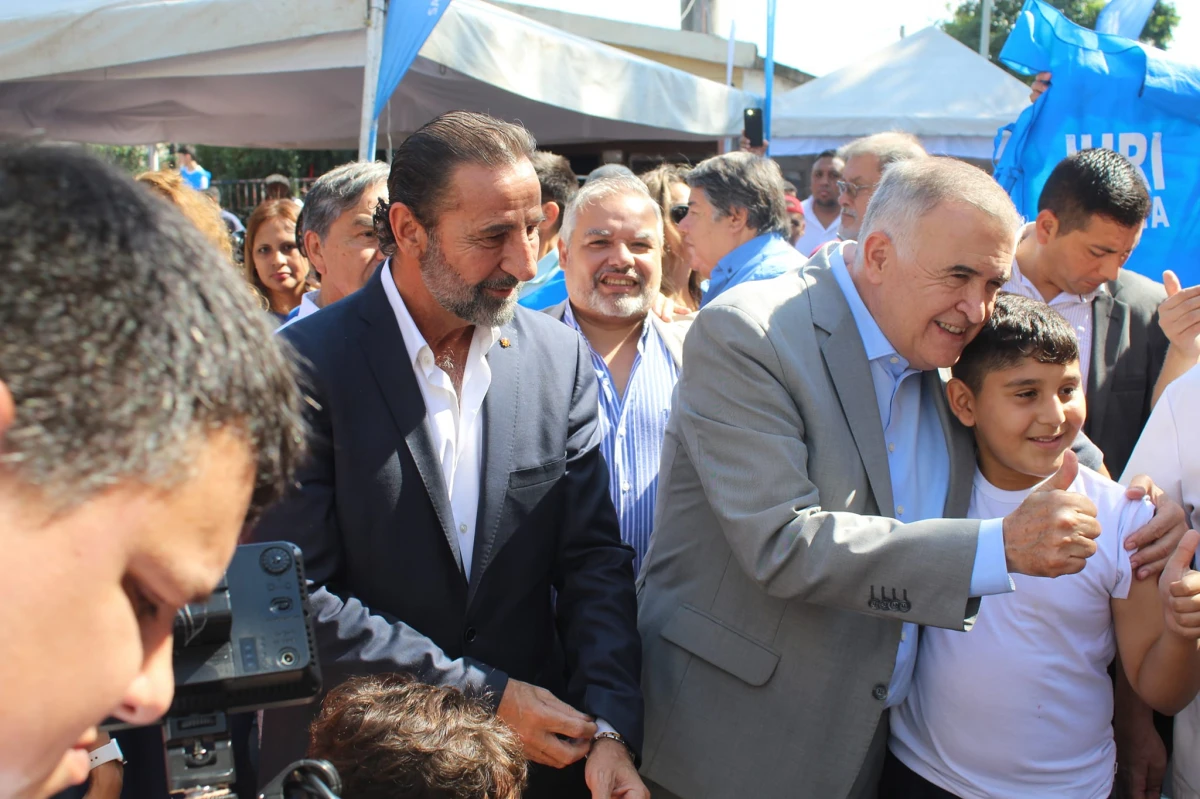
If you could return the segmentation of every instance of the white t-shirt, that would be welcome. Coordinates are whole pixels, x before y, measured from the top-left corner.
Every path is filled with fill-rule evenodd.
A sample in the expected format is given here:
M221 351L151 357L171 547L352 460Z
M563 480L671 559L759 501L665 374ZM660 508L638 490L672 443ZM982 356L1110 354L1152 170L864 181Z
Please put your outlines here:
M1156 405L1127 464L1123 483L1139 474L1149 475L1166 494L1182 505L1189 516L1191 528L1200 529L1200 365L1169 384ZM1196 699L1175 717L1175 741L1172 765L1173 799L1200 799L1200 699Z
M1153 517L1150 502L1125 500L1123 487L1082 466L1072 489L1095 502L1102 531L1094 554L1081 573L1052 579L1013 574L1016 592L982 598L978 620L968 633L924 627L912 688L905 702L892 710L890 749L906 766L929 781L965 799L1006 799L1058 797L1107 799L1114 777L1115 749L1111 724L1113 695L1107 668L1117 650L1109 599L1127 597L1133 574L1123 540ZM1008 516L1032 490L1003 492L976 472L969 516L980 520Z
M840 221L840 214L835 214L832 221L828 227L823 225L813 210L813 197L811 196L801 202L801 205L805 219L805 232L797 241L795 246L798 251L807 258L819 247L829 242L836 240Z

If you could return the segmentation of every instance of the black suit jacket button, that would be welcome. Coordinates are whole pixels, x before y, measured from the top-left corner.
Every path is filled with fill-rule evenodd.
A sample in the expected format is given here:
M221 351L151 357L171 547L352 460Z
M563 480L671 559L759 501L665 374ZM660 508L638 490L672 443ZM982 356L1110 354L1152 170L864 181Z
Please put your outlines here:
M472 643L476 639L477 633L476 628L470 627L465 631L464 638L467 643Z
M886 700L888 696L888 690L886 685L878 684L873 688L872 693L873 697L877 700L882 701Z

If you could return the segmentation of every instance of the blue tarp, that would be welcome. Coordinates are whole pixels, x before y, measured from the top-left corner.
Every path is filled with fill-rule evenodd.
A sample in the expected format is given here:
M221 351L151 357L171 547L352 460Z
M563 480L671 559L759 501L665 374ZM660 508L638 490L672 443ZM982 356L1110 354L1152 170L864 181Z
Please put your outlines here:
M1052 87L997 137L996 179L1008 190L1021 213L1030 219L1036 215L1037 199L1050 172L1061 159L1080 149L1104 147L1120 151L1138 165L1149 186L1153 206L1141 240L1126 267L1160 281L1163 269L1174 269L1185 286L1200 284L1200 66L1181 62L1157 49L1132 40L1081 28L1041 0L1027 0L999 59L1021 73L1052 72Z

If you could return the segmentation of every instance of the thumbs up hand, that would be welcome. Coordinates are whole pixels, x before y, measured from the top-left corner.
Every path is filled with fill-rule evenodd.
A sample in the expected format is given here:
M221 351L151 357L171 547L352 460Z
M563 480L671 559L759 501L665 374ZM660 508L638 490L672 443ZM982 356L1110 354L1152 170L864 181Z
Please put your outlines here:
M1176 275L1170 270L1163 272L1163 282L1168 297L1159 307L1159 324L1171 345L1181 355L1200 361L1200 285L1184 289Z
M1200 532L1189 530L1183 537L1159 579L1159 589L1164 611L1166 628L1173 633L1191 640L1200 639L1200 573L1190 568L1197 548L1200 543Z
M1101 533L1095 505L1085 496L1068 491L1078 473L1078 459L1072 451L1066 451L1059 470L1027 497L1019 507L1003 520L1004 540L1008 571L1034 576L1053 577L1080 572L1085 567L1085 560L1096 552L1095 540Z

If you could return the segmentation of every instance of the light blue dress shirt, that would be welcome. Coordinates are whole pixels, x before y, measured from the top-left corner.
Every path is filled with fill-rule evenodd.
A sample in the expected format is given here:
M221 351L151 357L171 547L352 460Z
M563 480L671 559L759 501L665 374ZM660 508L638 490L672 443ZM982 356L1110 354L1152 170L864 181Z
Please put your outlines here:
M623 396L617 392L607 365L601 356L590 348L593 366L599 385L599 415L602 434L601 451L609 468L610 495L617 512L622 540L635 550L634 573L636 578L650 542L656 501L661 450L679 371L670 352L653 325L647 319L637 345L637 353ZM562 321L582 334L569 303Z
M887 339L862 300L845 264L843 254L846 244L830 250L831 269L849 305L867 355L888 454L889 473L895 507L895 518L906 523L943 517L950 476L949 452L937 410L936 398L922 390L922 372L912 368ZM982 521L969 591L973 597L1010 592L1014 587L1008 575L1003 540L1003 519ZM918 630L915 624L905 622L888 691L887 708L900 704L909 692L918 649Z
M519 299L523 299L537 291L552 280L560 281L564 279L561 268L559 251L556 245L542 258L536 264L537 271L534 277L520 286L519 293Z
M803 266L808 260L778 234L773 233L761 235L739 246L720 259L711 275L701 303L702 307L733 286L744 282L774 278L786 272Z

